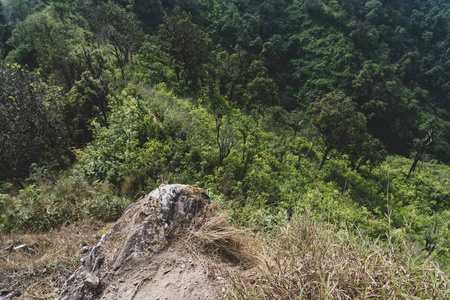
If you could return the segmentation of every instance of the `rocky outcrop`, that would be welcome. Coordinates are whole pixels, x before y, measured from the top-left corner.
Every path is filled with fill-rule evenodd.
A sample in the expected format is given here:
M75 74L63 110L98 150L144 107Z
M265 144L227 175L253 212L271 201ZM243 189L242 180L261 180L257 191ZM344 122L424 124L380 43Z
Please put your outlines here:
M98 244L90 248L82 260L82 264L70 278L64 284L60 298L65 300L72 299L135 299L144 284L151 283L153 279L158 273L165 274L170 272L177 265L180 269L179 274L183 272L183 262L178 264L178 259L169 254L171 262L161 264L162 253L167 256L167 248L173 238L179 230L187 226L192 219L210 201L204 190L183 185L164 185L153 191L140 201L128 207L121 217L107 232ZM209 299L208 292L201 291L196 294L197 299ZM167 271L163 271L161 265L174 265ZM155 261L161 262L155 265Z

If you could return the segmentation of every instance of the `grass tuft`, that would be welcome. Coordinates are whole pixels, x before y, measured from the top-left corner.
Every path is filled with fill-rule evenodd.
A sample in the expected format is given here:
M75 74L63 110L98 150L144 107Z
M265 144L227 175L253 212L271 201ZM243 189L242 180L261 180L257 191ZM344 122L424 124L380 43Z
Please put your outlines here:
M219 259L224 262L228 262L234 265L240 265L241 267L248 268L254 265L254 255L252 255L252 249L258 245L256 239L248 239L244 231L235 228L228 225L228 216L226 212L219 209L219 203L214 202L209 205L199 214L194 218L189 227L184 238L184 244L188 245L192 253L203 253Z

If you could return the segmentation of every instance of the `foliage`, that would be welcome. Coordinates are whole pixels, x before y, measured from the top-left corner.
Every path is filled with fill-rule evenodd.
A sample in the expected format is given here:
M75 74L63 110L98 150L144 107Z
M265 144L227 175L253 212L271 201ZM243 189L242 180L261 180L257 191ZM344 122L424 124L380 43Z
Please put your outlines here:
M124 68L129 62L134 51L142 40L142 33L138 25L138 23L134 15L115 3L110 1L105 3L101 2L93 9L87 9L85 12L85 16L93 33L96 40L110 46L112 54L116 60L116 62L121 71L122 77L124 77Z
M11 63L15 63L25 64L33 68L38 67L44 79L52 78L59 83L64 83L69 80L70 68L68 61L70 52L79 44L83 41L83 31L75 23L75 18L70 11L68 6L60 3L56 3L43 10L30 15L16 26L12 32L12 36L9 42L14 48L5 59Z
M190 21L189 16L186 12L182 12L179 8L175 9L171 18L167 18L161 26L159 33L159 37L162 46L181 65L181 69L175 69L177 76L177 80L184 80L187 85L198 86L200 80L203 75L202 67L208 56L207 48L210 41L205 33L199 29L195 24ZM182 72L186 72L186 75L182 75Z
M75 177L66 177L60 179L55 185L42 183L38 186L33 184L20 191L17 196L10 196L2 195L0 206L2 208L0 218L0 229L7 232L34 231L47 231L54 228L84 220L90 216L94 216L99 220L107 222L115 220L120 217L123 211L131 202L127 197L117 197L113 196L107 192L107 186L103 186L99 184L90 185L85 181Z
M107 69L109 65L107 59L100 49L91 49L84 46L74 54L73 65L77 67L75 70L78 74L74 74L72 87L67 94L66 116L65 120L73 143L78 146L84 145L92 139L92 122L96 121L104 125L108 125L108 119L107 114L110 110L109 106L110 98L110 82L111 76Z
M357 111L354 103L342 93L336 94L328 94L318 101L311 104L308 111L312 116L311 122L324 144L325 148L322 160L318 170L321 170L331 151L336 151L342 154L349 154L353 169L355 169L357 163L363 155L367 153L370 155L379 149L374 149L374 140L366 131L366 120L363 114Z
M5 17L4 16L4 11L3 2L0 1L0 59L2 59L7 53L10 50L6 43L9 38L11 34L11 27L7 22Z
M19 22L24 20L30 15L38 10L42 7L42 2L38 0L2 0L3 9L2 13L4 18L10 23L15 24L19 23Z
M62 162L61 157L64 153L68 142L67 132L63 120L63 107L61 90L56 87L48 86L40 80L39 76L31 74L26 68L16 64L1 63L0 68L0 161L1 171L0 180L17 180L27 177L30 165L37 162L52 164L58 164L58 160Z

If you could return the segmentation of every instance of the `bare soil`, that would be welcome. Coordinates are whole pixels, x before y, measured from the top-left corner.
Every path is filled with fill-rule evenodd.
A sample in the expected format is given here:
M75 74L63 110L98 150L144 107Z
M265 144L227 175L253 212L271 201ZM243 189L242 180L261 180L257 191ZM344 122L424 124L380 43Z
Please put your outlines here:
M108 278L108 285L103 292L101 299L129 299L137 300L158 299L162 300L189 299L195 300L220 299L225 299L227 288L227 284L220 272L217 273L212 269L205 265L205 260L200 257L194 255L187 250L179 246L172 246L170 249L152 256L151 262L138 260L126 265L126 268L121 268L112 278Z

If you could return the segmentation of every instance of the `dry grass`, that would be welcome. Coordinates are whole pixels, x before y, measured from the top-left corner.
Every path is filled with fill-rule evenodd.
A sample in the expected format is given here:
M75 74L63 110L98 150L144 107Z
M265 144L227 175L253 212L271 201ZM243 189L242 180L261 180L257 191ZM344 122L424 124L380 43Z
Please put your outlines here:
M286 225L275 229L264 243L262 254L264 263L260 265L256 278L250 280L243 274L232 274L233 287L229 298L240 299L401 299L449 299L449 277L430 261L420 261L412 257L406 245L396 246L379 241L371 241L361 234L353 234L347 231L336 231L328 228L322 223L318 223L309 217L297 217Z
M183 243L193 253L200 253L208 255L213 260L229 263L232 265L238 265L243 268L247 269L255 265L255 258L256 248L259 244L256 238L249 238L247 234L242 230L237 229L228 225L228 215L224 212L220 210L218 203L212 203L206 207L203 211L194 218L183 238Z
M79 260L83 255L80 251L84 244L91 246L96 243L99 236L98 232L105 224L92 220L87 220L77 225L70 225L57 230L53 230L47 233L37 234L26 234L20 235L16 234L4 235L0 235L0 290L15 291L19 291L21 295L18 299L54 299L58 297L59 291L63 283L71 274L79 264ZM34 250L14 250L10 247L16 247L23 244L27 245Z
M194 219L183 240L183 245L189 249L191 253L197 253L215 273L228 273L231 280L229 298L234 299L414 299L448 299L450 292L450 284L448 276L430 261L414 257L407 244L397 245L383 241L372 241L361 233L354 234L346 230L336 231L333 227L317 221L309 216L297 216L283 226L275 228L262 241L260 237L253 237L241 230L228 226L226 213L220 211L217 204L212 204L202 213Z

